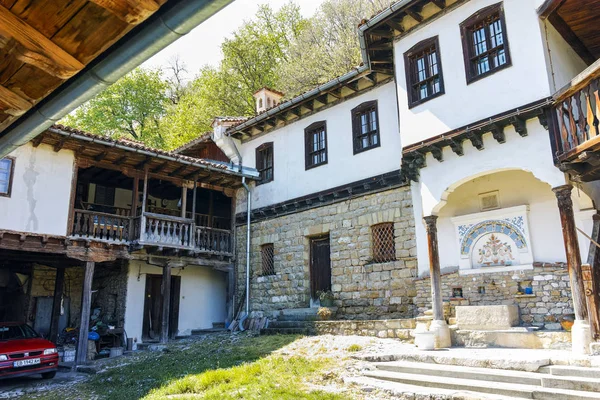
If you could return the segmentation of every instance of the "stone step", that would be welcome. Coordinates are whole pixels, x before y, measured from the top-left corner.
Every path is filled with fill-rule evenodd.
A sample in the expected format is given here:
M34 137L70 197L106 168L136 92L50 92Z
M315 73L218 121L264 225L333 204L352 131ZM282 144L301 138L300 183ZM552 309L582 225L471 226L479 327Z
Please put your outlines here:
M596 368L575 366L551 365L540 368L540 372L556 376L563 376L585 378L600 378L600 368Z
M432 364L413 362L398 361L396 362L376 363L375 365L378 370L402 373L408 373L443 377L480 380L481 381L486 381L521 384L541 386L542 382L542 378L539 373L518 371L493 369Z
M261 329L260 332L261 335L294 335L314 335L314 333L311 329L305 328L272 328L270 327L265 329Z
M548 400L591 400L600 399L600 393L552 388L544 388L539 386L509 383L503 383L488 381L424 375L377 370L375 371L366 371L364 375L371 378L425 387L444 389L476 392L518 398Z
M598 379L598 375L594 378L570 377L548 376L547 375L542 378L542 386L546 388L555 388L571 390L586 391L600 393L600 379Z
M310 321L281 321L277 320L279 321L269 321L269 328L311 328L315 325Z

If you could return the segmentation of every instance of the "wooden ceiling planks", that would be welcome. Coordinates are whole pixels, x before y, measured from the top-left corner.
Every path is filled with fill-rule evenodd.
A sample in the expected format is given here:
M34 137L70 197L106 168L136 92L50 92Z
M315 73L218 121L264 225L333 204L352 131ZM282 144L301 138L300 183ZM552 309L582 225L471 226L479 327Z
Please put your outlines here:
M600 59L600 31L596 25L600 19L600 0L566 0L556 11L562 20L566 23L588 50L596 59Z
M64 82L72 77L121 38L134 27L146 19L160 8L168 0L0 0L0 134L20 116L57 88Z

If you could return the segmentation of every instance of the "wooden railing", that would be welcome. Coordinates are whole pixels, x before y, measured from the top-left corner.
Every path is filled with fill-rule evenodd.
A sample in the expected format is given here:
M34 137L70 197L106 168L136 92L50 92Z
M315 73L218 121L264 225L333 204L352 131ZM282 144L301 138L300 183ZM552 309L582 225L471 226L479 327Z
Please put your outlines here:
M194 235L193 230L194 224L192 220L186 218L176 217L150 213L143 213L143 217L140 241L141 244L153 244L163 246L192 249L194 247L193 240Z
M130 217L126 217L99 212L82 210L75 210L73 218L72 236L79 238L85 238L113 242L119 242L123 243L129 241L129 233L131 221Z
M230 255L233 254L231 230L220 229L205 227L196 227L195 234L195 243L196 249L201 250L199 251L213 252L217 254L226 254Z
M553 137L557 158L562 161L578 154L582 151L589 149L600 142L600 129L599 125L600 113L600 59L574 79L569 84L554 95L555 104L554 109L556 114L557 124Z
M229 256L233 255L232 232L227 229L220 229L203 226L197 226L192 219L156 214L147 212L140 216L130 217L85 210L75 210L71 232L71 236L75 238L83 238L118 243L126 243L133 242L145 246L153 246L169 248L176 248L195 252Z

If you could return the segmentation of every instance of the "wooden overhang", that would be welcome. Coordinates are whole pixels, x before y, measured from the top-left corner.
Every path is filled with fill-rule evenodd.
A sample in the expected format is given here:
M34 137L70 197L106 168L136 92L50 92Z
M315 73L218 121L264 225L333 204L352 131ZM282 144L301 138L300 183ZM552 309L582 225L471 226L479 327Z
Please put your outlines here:
M11 0L0 0L0 139L5 130L21 116L67 81L71 79L93 61L104 53L116 42L162 7L169 0L55 0L51 1Z
M35 148L43 143L51 146L56 153L62 149L74 151L78 167L83 168L94 166L108 170L118 171L129 177L144 177L144 172L147 168L150 177L172 182L181 187L188 181L197 181L199 187L223 191L230 195L232 191L241 187L242 178L251 179L258 179L258 174L255 170L246 168L240 171L238 166L230 163L223 163L194 158L148 147L139 142L122 139L114 139L107 137L95 135L60 125L55 125L34 139L31 143Z
M600 0L546 0L538 10L538 13L543 20L547 19L585 62L590 65L600 58L600 30L596 25L600 19Z
M394 55L393 48L394 42L436 19L462 4L468 0L401 0L391 5L368 20L363 21L360 25L364 40L365 51L373 71L392 74L394 70Z
M282 127L361 94L380 85L387 83L393 79L393 75L391 71L382 72L366 70L367 69L359 67L349 73L308 92L302 94L260 114L228 129L228 134L244 142L261 135Z

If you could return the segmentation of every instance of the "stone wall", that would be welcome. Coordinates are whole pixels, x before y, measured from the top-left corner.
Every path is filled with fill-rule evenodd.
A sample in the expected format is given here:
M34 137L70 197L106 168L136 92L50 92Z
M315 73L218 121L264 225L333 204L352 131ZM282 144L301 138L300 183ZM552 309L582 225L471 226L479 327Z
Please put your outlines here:
M413 280L416 275L416 244L410 187L405 186L374 194L367 195L251 224L251 309L255 312L270 312L283 309L308 307L310 303L309 255L309 242L311 237L329 234L331 247L332 288L337 309L336 318L359 319L405 318L414 316L416 309L412 301L417 293ZM371 225L383 222L394 222L396 261L383 263L372 263ZM241 297L245 284L245 274L246 226L237 226L237 295ZM274 243L275 276L261 276L261 244Z
M413 331L417 322L413 319L392 319L390 320L354 320L350 321L346 320L342 321L319 321L314 323L314 327L317 334L322 335L326 334L337 335L345 335L368 336L383 338L395 338L410 342L414 341Z
M92 309L98 307L102 309L102 319L109 324L119 327L123 327L124 325L127 289L127 285L128 263L117 261L116 263L98 264L96 266L92 284L93 295L92 298Z
M523 326L536 326L548 329L561 329L560 322L564 315L572 314L573 310L567 266L563 264L554 264L534 263L534 270L493 273L485 273L461 276L456 272L441 275L443 301L451 302L451 315L454 316L454 306L461 305L489 305L514 304L518 305L520 312L520 321ZM430 308L430 279L428 277L415 280L417 295L415 303L420 314ZM531 295L519 294L519 281L523 287L530 283L533 291ZM462 298L453 298L453 291L456 287L462 289ZM515 274L519 276L518 280L512 279Z

